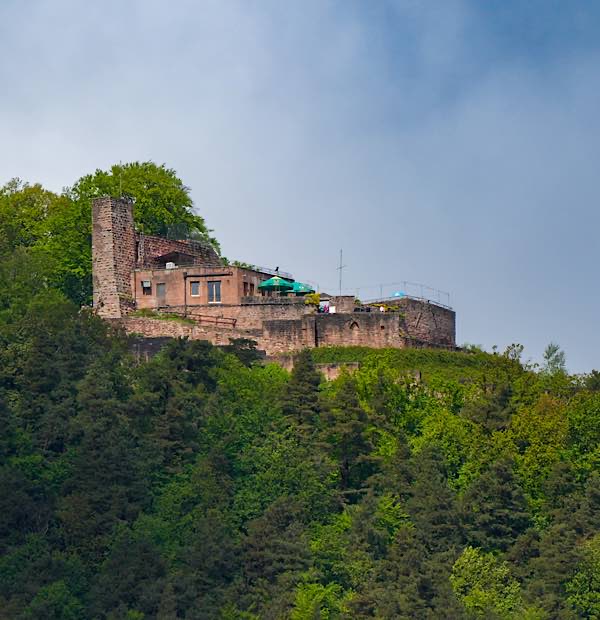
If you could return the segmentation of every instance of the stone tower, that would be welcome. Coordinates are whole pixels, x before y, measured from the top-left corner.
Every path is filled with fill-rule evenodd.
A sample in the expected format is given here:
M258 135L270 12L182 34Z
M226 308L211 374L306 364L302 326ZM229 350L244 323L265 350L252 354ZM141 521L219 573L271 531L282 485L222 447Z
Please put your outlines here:
M93 199L92 208L92 249L93 305L99 315L105 318L121 318L134 307L131 284L131 274L135 267L136 253L136 238L133 219L133 205L130 201L108 197Z

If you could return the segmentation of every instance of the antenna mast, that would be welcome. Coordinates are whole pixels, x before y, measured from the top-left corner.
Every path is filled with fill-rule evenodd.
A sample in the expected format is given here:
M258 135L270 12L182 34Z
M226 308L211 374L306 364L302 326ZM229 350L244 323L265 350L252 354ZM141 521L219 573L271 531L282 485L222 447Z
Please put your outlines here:
M342 292L342 275L343 269L347 266L343 264L343 251L341 248L340 251L339 267L337 268L339 272L339 295L341 298Z

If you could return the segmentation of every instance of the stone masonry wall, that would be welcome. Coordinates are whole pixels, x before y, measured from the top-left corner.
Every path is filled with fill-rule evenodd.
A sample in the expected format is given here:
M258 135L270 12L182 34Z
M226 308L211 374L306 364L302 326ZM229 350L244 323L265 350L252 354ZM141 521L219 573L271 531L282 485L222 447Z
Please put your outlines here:
M235 327L224 325L218 326L200 323L193 325L184 322L130 317L122 322L127 332L139 333L149 337L167 336L209 340L215 344L227 344L230 338L249 338L255 340L259 349L265 351L267 355L277 355L306 348L329 346L362 346L374 348L403 348L409 346L452 346L449 342L454 342L453 314L439 313L439 307L418 309L419 303L411 307L412 311L406 319L402 313L390 312L318 314L306 314L294 319L289 315L281 319L266 319L255 314L255 319L238 322ZM248 306L238 306L237 310L242 317ZM263 312L260 305L254 305L254 312ZM247 327L258 323L260 317L260 327ZM272 308L277 308L277 304L267 304ZM416 331L407 333L408 328ZM430 333L428 329L438 330Z
M131 273L135 265L135 236L131 203L109 197L94 199L92 206L92 253L93 303L99 315L108 318L118 318L124 316L133 306L131 291Z
M220 328L216 328L208 326L194 325L181 321L156 319L144 317L129 317L118 322L128 333L150 338L168 337L173 338L188 338L194 340L207 340L216 345L227 345L232 338L247 338L259 341L260 335L257 331Z
M266 300L262 303L222 304L187 305L187 308L181 305L167 307L165 311L181 314L187 311L187 316L192 318L196 315L219 318L228 318L236 320L236 327L242 329L262 329L263 321L276 320L299 320L307 314L313 314L315 311L314 307L307 306L301 298L284 298L273 302L267 298L260 298Z
M352 373L356 372L360 367L360 362L345 362L341 363L315 363L316 369L323 374L326 380L331 381L339 377L343 372ZM293 371L295 359L295 353L279 355L271 358L266 358L265 362L270 362L275 363L289 372Z
M247 329L260 329L265 321L286 320L299 320L308 315L316 315L316 307L306 304L303 297L285 297L277 298L256 297L254 298L242 298L242 304L234 306L228 306L224 305L198 308L197 313L218 316L231 317L236 319L236 327ZM354 297L332 297L330 303L335 306L338 312L345 313L352 312L354 305ZM333 317L333 313L326 316Z
M306 316L301 320L281 320L265 321L262 330L252 330L217 328L209 326L193 325L182 321L164 320L141 317L130 317L118 322L129 332L151 338L162 337L200 339L207 340L217 345L229 344L229 338L247 338L255 340L259 349L265 351L269 356L317 346L347 345L352 344L379 348L388 346L395 347L403 347L403 340L397 335L398 316L373 317L366 315L354 317L351 313L327 316Z
M316 315L316 346L366 346L374 348L382 348L389 347L402 348L405 342L400 329L400 316L395 313L353 313L349 314Z
M410 346L443 346L456 347L455 337L456 327L455 323L456 315L453 310L424 301L407 298L402 298L398 303L404 318L402 327Z
M138 252L137 261L138 268L146 267L151 268L157 266L156 258L172 252L177 252L193 256L195 264L218 267L222 265L222 260L212 246L206 242L187 240L172 240L156 236L137 233Z

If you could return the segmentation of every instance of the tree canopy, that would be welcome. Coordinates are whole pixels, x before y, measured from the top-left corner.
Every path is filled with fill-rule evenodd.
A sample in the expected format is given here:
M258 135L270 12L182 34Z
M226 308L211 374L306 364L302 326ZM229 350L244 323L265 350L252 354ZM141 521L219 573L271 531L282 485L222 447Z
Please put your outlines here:
M134 216L137 227L146 233L178 238L190 238L207 240L218 250L218 244L205 224L204 219L195 212L189 189L177 176L174 170L151 162L133 162L83 176L60 194L44 189L40 184L31 185L18 179L13 179L0 188L0 257L4 264L0 271L8 275L0 281L3 288L5 283L11 295L28 295L19 289L28 285L20 280L20 275L30 273L35 284L55 289L77 304L89 304L91 300L91 203L93 198L105 195L117 197L126 195L134 199ZM20 274L16 279L9 276L14 272Z
M492 618L521 619L596 617L600 598L598 571L599 488L597 415L598 395L576 376L549 385L547 373L524 367L511 355L426 351L363 351L360 369L326 383L314 363L319 356L344 360L350 349L302 351L291 375L276 365L261 363L246 342L218 348L201 341L174 340L148 361L132 357L125 336L44 286L17 313L7 306L0 328L0 618L247 618Z

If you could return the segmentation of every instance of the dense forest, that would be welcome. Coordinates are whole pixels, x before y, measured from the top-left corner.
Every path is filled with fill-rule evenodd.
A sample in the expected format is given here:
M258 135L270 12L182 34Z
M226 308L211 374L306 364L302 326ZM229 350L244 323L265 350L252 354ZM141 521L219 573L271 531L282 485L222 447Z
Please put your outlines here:
M0 619L162 619L277 620L432 618L564 619L600 618L600 374L568 376L560 350L550 347L541 369L522 362L522 348L513 344L505 352L404 350L326 349L299 353L292 373L262 361L249 342L237 341L219 349L203 342L173 341L149 360L135 358L128 338L82 307L89 281L88 227L70 223L69 213L89 214L89 204L72 189L57 197L40 188L12 182L0 194ZM360 361L360 368L327 383L318 372L318 362ZM149 229L158 204L150 200L146 214ZM209 234L201 220L189 221L198 234ZM85 182L105 179L99 171Z
M0 359L0 616L4 618L218 618L222 619L285 618L591 618L600 615L600 488L598 472L600 437L600 393L594 390L596 377L571 378L559 370L534 372L520 364L516 347L501 355L423 351L322 350L314 353L321 359L360 357L361 369L324 383L309 352L300 353L291 375L277 366L259 363L251 346L237 342L221 350L202 342L173 341L151 360L139 362L128 353L127 339L91 314L51 294L32 302L19 320L3 326Z

